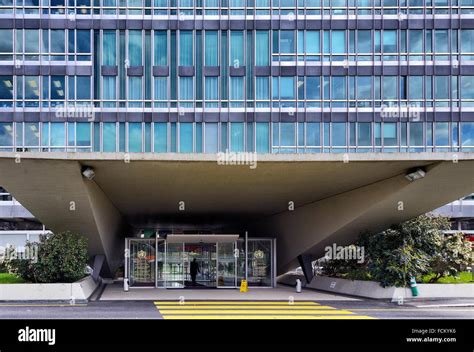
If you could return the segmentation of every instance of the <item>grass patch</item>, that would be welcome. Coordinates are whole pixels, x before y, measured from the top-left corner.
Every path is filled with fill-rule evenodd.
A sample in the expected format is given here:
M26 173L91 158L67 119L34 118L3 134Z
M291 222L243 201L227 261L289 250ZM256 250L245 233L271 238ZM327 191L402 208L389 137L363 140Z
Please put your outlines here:
M458 277L449 276L440 278L439 280L434 283L446 284L467 283L474 283L473 278L472 272L461 272ZM434 278L434 274L429 274L422 277L422 282L425 283L429 283L429 281L433 276Z
M13 274L5 273L0 273L0 284L8 284L25 283L25 280Z

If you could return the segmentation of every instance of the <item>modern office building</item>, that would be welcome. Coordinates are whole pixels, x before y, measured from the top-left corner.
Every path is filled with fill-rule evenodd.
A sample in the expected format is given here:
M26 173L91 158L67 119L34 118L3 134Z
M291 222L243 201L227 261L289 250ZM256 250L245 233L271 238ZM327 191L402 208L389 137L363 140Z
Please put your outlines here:
M88 236L91 255L105 255L109 276L123 262L125 242L128 276L142 271L147 278L139 283L167 286L186 285L186 269L192 256L208 264L214 286L233 286L244 276L257 285L274 285L274 276L321 255L328 244L348 244L363 230L381 230L392 224L421 214L474 192L474 0L386 0L368 1L330 0L144 0L62 0L24 1L2 0L0 4L0 183L40 221L53 231L70 230ZM267 264L254 264L263 255Z

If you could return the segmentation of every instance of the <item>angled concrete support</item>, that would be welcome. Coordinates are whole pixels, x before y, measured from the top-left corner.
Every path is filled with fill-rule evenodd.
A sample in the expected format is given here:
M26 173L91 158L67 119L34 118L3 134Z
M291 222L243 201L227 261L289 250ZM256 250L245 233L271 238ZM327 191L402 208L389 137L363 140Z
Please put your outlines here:
M107 276L113 274L120 262L123 251L121 246L123 237L122 218L119 212L95 183L84 178L81 173L81 165L78 161L64 160L45 160L23 159L17 164L14 159L0 159L0 184L10 191L20 203L32 213L53 232L68 231L85 236L88 240L88 248L90 256L105 255L107 260L103 267L103 275Z
M305 254L303 255L299 255L297 258L300 265L303 271L303 273L308 284L312 281L313 277L314 277L312 267L312 261L313 259L311 255Z

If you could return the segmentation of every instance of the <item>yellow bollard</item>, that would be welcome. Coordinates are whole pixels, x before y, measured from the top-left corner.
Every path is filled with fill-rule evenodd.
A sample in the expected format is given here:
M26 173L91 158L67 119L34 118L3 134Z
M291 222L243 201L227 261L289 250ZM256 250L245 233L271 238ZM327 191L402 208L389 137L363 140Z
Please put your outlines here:
M247 280L243 280L241 281L240 292L248 292L248 287Z

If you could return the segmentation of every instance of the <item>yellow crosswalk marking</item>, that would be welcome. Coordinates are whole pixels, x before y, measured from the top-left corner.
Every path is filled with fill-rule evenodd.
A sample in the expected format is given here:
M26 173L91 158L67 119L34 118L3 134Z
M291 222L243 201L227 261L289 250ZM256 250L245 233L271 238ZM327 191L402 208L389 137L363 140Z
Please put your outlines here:
M178 309L182 310L195 309L240 309L265 310L269 309L288 310L301 309L310 310L333 309L337 309L329 306L300 306L302 305L294 306L286 306L264 305L255 306L235 305L212 305L208 306L202 305L167 305L155 304L160 311L170 309Z
M236 301L228 300L226 301L187 301L183 302L175 301L155 301L154 303L164 319L273 319L374 319L371 317L357 314L351 311L343 309L338 309L330 306L322 305L313 301L299 301L295 302L281 301Z
M342 315L345 314L355 314L346 310L335 310L337 309L329 310L280 310L276 309L268 310L257 310L241 309L237 310L217 309L190 309L186 310L172 309L160 309L160 311L163 315L168 314L261 314L277 314L281 315L288 314L313 314L323 315L338 314Z
M282 320L338 320L347 319L358 320L362 320L375 319L369 316L347 315L311 316L312 315L250 315L252 316L246 315L166 315L163 319L170 320L221 320L250 320L254 319L263 320L275 320L273 319Z
M318 305L320 304L312 301L296 301L291 303L288 301L182 301L184 302L176 301L155 301L154 304L165 305L177 305L175 304L184 305L225 305L229 304L238 305Z

